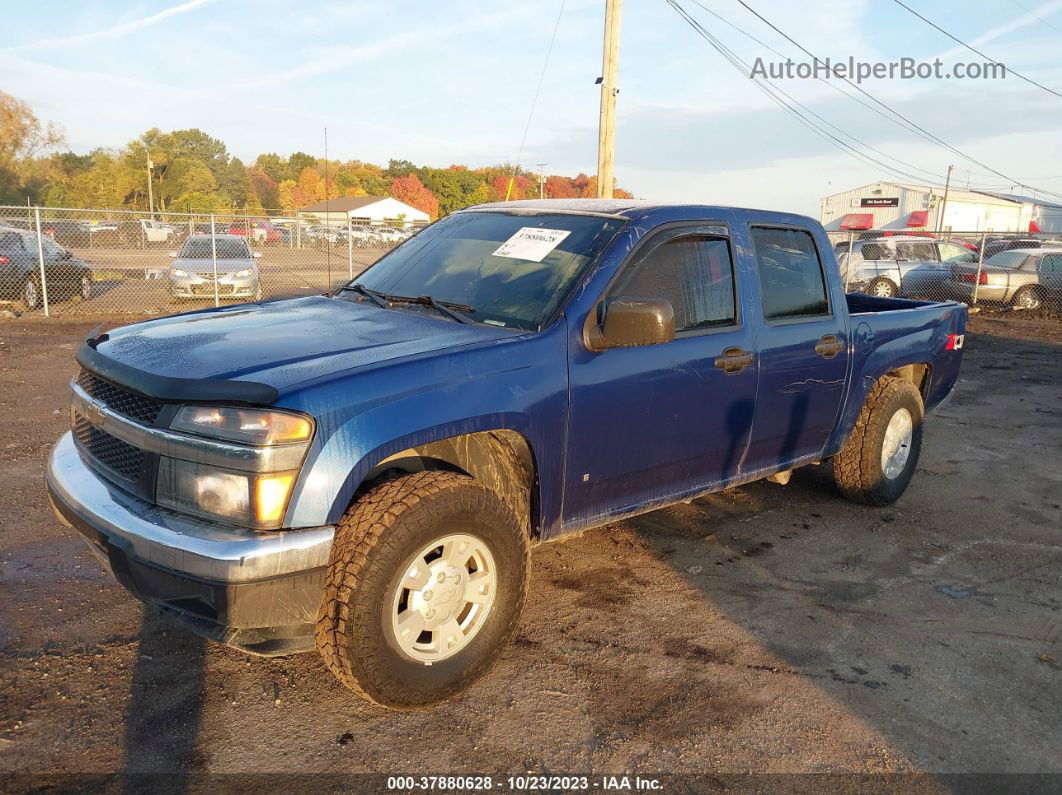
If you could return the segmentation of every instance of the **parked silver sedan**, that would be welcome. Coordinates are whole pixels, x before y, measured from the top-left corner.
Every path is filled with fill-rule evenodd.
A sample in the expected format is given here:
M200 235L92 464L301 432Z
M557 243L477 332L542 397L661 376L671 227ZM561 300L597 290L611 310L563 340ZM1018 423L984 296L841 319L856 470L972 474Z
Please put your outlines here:
M261 257L261 252L252 252L244 236L230 235L216 235L213 243L210 235L191 235L184 243L179 251L169 252L174 259L169 270L170 293L173 299L211 299L216 295L221 299L259 300L263 296L257 259Z
M1056 305L1062 305L1062 247L1054 248L1028 248L1003 251L984 261L979 277L976 265L956 265L952 272L952 285L960 300L971 302L976 284L978 301L1001 303L1016 309L1037 309L1047 300Z

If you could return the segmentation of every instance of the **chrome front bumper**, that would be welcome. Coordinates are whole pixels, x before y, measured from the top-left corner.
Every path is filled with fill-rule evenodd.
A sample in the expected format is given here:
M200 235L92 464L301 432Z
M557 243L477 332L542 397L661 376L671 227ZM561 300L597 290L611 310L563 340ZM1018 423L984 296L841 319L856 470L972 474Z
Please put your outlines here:
M327 567L334 530L332 526L272 532L264 532L220 526L160 508L122 491L95 473L82 459L76 448L72 435L69 431L56 444L50 455L46 471L47 488L61 518L81 530L83 525L127 547L134 560L180 574L225 583L243 583L304 572Z

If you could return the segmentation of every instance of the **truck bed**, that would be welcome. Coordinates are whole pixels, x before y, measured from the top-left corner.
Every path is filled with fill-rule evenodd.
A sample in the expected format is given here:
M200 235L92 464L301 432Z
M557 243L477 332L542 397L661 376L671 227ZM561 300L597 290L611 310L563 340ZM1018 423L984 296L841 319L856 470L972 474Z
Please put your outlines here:
M952 302L928 301L900 298L884 298L861 293L848 293L845 297L850 315L885 312L926 307L935 305L942 306Z

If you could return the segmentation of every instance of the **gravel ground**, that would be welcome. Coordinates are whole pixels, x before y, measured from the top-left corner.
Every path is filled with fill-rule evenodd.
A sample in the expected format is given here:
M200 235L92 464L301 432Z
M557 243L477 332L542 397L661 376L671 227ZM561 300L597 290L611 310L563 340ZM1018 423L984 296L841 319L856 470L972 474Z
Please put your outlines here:
M66 388L78 342L94 322L7 321L0 325L0 474L6 496L0 522L0 790L5 773L81 774L120 771L168 773L187 784L206 774L252 772L517 773L1062 772L1062 358L1057 323L1010 317L976 318L971 323L961 381L952 402L929 417L920 469L902 501L883 510L860 507L838 499L820 467L798 471L788 486L758 483L539 547L534 553L532 588L518 638L489 677L452 703L425 713L391 714L361 702L334 681L315 654L265 661L205 642L148 613L102 572L80 540L51 516L42 485L44 456L67 425ZM27 778L8 778L9 790L27 787Z

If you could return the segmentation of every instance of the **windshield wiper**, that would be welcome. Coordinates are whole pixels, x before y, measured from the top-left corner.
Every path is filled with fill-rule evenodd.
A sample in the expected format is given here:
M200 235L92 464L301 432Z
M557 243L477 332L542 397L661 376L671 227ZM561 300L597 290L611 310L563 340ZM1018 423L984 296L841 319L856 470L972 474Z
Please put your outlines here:
M472 324L476 322L466 315L475 311L472 306L444 301L439 301L428 295L423 295L416 297L388 296L388 300L400 303L407 303L428 306L432 307L440 313L448 316L462 323Z
M438 300L429 295L414 296L404 296L385 293L368 288L360 283L341 287L340 291L353 291L365 296L382 308L387 308L390 303L401 303L428 306L445 315L462 323L476 323L472 319L466 316L476 311L472 306L458 303Z
M370 289L359 283L351 285L347 285L340 288L341 291L351 291L356 292L370 299L373 303L382 308L387 308L387 302L388 298L383 294Z

